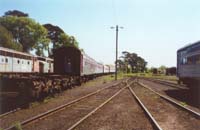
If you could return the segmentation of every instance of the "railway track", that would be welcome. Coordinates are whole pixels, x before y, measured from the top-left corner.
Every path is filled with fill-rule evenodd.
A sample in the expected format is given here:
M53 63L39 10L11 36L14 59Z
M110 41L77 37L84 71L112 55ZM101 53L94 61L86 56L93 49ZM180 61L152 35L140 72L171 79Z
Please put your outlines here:
M163 99L173 104L186 111L190 113L199 119L200 119L200 113L196 112L191 109L184 106L180 104L174 100L170 98L168 98L168 97L161 94L155 91L146 85L145 85L142 83L138 83L138 84L147 89L154 93Z
M96 91L88 94L84 96L74 100L70 102L57 107L53 109L52 109L40 114L33 117L20 122L19 124L23 127L27 125L41 120L42 119L44 119L49 116L63 110L68 107L79 102L88 98L103 91L104 90L105 90L118 85L124 82L119 82L121 83L116 83L107 87L99 89ZM13 125L4 129L6 130L10 130L15 128L17 126ZM4 116L6 116L5 114Z
M156 92L147 86L141 83L138 83L136 86L132 87L140 100L145 104L147 108L150 112L151 114L158 123L162 128L163 129L181 129L185 130L190 129L196 129L200 128L200 113L198 113L179 104L173 100L168 98L163 95Z
M146 85L149 85L150 88L155 91L162 94L163 95L164 95L169 98L175 101L180 103L181 104L186 106L190 109L199 113L200 111L198 103L198 99L197 94L198 90L194 89L186 88L181 88L183 87L179 88L170 86L166 84L164 85L157 82L147 80L143 79L141 79L137 81L140 82Z
M162 129L151 115L141 102L142 101L139 101L135 95L132 89L131 89L129 83L128 85L128 80L126 80L126 85L124 87L120 88L113 94L102 103L91 110L89 111L91 112L88 112L78 120L74 123L70 125L71 126L67 128L67 130L71 130L76 129L77 125L78 126L90 117L96 113L96 112L107 104L117 96L123 91L128 88L130 89L128 89L138 101L141 106L145 112L146 114L147 112L148 117L151 121L152 122L155 129L162 130ZM130 84L131 84L136 81L132 81ZM40 127L39 129L41 129ZM65 127L64 129L66 129Z
M129 84L127 82L127 85L123 88L121 89L112 96L109 98L104 102L97 107L92 111L85 116L75 123L69 128L66 130L72 130L77 128L75 127L77 127L83 122L86 120L101 108L105 105L107 104L117 96L123 91L125 91L125 89L129 89L128 90L137 101L138 104L143 110L152 124L153 128L157 130L162 130L162 129L157 122L150 113L145 106L136 95L130 86L132 84L136 81L135 80L133 81Z
M63 105L56 108L48 111L32 118L24 121L20 123L23 128L26 129L44 129L44 127L35 128L35 126L41 126L40 121L47 120L43 122L46 126L48 124L49 120L55 120L53 119L47 119L47 117L51 118L57 116L59 120L67 120L66 124L68 123L70 124L66 127L61 129L73 130L74 129L79 129L76 127L78 127L90 117L90 118L94 117L91 115L94 115L107 104L120 94L121 92L125 90L127 91L128 90L137 101L137 102L143 110L152 124L153 128L159 130L165 129L167 128L160 119L156 116L154 112L152 112L152 106L146 105L147 104L142 101L145 100L140 98L141 95L138 96L137 91L135 92L134 88L136 87L137 89L137 85L142 86L142 88L147 89L153 93L166 101L167 99L168 104L175 104L175 106L189 113L193 116L198 120L200 119L200 114L186 108L178 104L174 101L172 101L166 97L154 91L143 84L141 82L136 85L136 80L131 81L127 79L126 82L120 83L118 83L96 91L85 96ZM78 118L72 113L73 116L75 116L75 117L69 116L71 118L59 118L67 115L64 111L67 109L73 112L73 110L77 111L77 110L84 114L79 116ZM97 99L95 102L87 98L91 98L93 96ZM5 129L7 130L15 128L13 127L15 126L11 126L11 127ZM100 92L102 92L105 94L98 97ZM86 106L83 102L82 104L81 101L86 101L87 105ZM59 127L59 122L55 122ZM90 103L96 105L94 106L90 105ZM102 90L108 90L107 92ZM85 109L89 109L86 112ZM33 127L32 124L36 124ZM120 87L120 85L124 85L123 84L125 85ZM103 97L105 98L101 99L99 99ZM99 103L97 105L96 101ZM101 104L99 101L101 100ZM59 129L61 128L57 128L55 129ZM104 96L107 95L107 97ZM110 88L111 90L108 89ZM73 120L70 119L72 118ZM50 122L49 125L51 124Z
M183 89L189 89L184 86L185 85L180 85L166 81L158 79L157 79L143 78L142 79L150 81L161 84L162 85L166 85L174 88Z
M22 109L18 108L15 108L17 109L14 109L8 112L4 113L0 115L0 119L4 117L10 115L8 114L12 114Z

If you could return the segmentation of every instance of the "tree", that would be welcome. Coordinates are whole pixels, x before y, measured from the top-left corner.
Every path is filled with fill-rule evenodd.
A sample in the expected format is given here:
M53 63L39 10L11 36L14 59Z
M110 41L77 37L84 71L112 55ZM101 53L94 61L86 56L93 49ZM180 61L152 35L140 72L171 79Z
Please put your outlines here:
M166 71L166 67L163 65L158 68L159 73L165 74Z
M59 41L59 39L62 33L64 33L64 32L60 27L50 24L44 24L43 26L47 29L48 33L47 37L50 39L53 44L53 49L54 49L58 46L60 45L56 45L60 43L58 43Z
M125 51L121 53L124 55L120 58L123 58L123 63L124 64L120 63L121 65L125 65L126 70L128 70L128 65L132 66L131 67L132 72L142 72L146 71L146 67L147 63L143 58L139 56L135 53L132 53Z
M28 17L28 14L26 13L24 13L20 11L16 10L11 10L13 11L10 10L4 13L6 14L3 16L11 16L24 17Z
M12 33L14 41L17 44L21 44L22 48L22 51L27 52L34 49L38 50L39 48L46 49L47 49L49 41L49 40L47 37L47 30L42 26L38 23L36 23L33 19L26 17L4 16L6 17L0 17L0 24L6 28L6 29ZM41 52L40 50L39 52Z
M69 36L66 34L65 33L60 27L50 24L46 24L42 25L48 30L48 37L51 41L53 45L53 47L54 48L50 49L50 46L48 50L49 50L49 54L50 56L54 55L51 53L53 52L52 49L56 49L63 46L73 46L78 48L78 43L75 38L74 36Z
M13 41L13 37L11 33L4 27L0 25L0 46L4 47L9 48L20 51L22 50L22 46L19 44L14 43Z

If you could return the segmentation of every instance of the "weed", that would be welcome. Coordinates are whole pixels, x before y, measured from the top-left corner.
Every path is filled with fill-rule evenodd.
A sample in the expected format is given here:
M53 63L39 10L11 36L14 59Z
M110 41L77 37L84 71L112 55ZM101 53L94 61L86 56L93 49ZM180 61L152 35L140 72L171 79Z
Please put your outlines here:
M22 128L20 122L16 122L14 125L14 130L22 130Z
M187 103L185 102L181 102L179 103L183 106L187 106Z

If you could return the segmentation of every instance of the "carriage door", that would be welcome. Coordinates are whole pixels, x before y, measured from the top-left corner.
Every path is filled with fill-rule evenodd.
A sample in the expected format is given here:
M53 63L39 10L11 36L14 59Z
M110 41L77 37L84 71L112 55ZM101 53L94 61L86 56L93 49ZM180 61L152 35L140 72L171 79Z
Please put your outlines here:
M64 68L66 73L71 73L72 71L72 64L71 66L72 62L71 64L71 59L70 59L66 57L65 56L64 64Z
M39 71L40 73L44 73L44 64L41 62L39 62Z

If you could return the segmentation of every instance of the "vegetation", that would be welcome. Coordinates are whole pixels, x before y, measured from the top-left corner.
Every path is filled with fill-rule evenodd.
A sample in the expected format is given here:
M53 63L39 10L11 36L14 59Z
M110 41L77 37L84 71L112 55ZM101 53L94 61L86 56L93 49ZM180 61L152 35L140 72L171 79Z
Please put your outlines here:
M22 130L22 126L21 126L20 122L16 122L14 126L15 126L14 129L15 130Z
M5 12L4 16L0 17L0 35L1 33L0 40L0 46L9 48L29 53L30 51L35 50L37 55L44 56L44 51L48 51L50 56L52 55L52 49L56 49L56 48L64 46L71 46L78 47L78 43L75 38L76 37L70 36L68 36L60 27L53 25L49 23L49 24L42 25L37 22L34 20L28 17L28 14L17 10L12 10L14 11L9 11ZM50 48L51 43L53 44L53 48L51 49Z
M24 17L28 17L28 14L26 13L20 12L22 11L15 10L11 10L4 13L6 14L3 16L11 16Z
M133 73L144 72L146 71L146 67L147 63L143 58L139 56L135 53L132 53L125 51L121 53L124 55L120 57L122 58L122 60L118 60L118 66L120 71L128 73L131 72Z
M33 49L34 49L38 50L39 48L46 49L47 46L49 41L48 40L46 37L47 33L46 29L38 23L37 23L32 19L25 17L7 16L5 17L1 17L0 20L0 24L6 28L6 29L12 33L13 37L13 41L17 44L21 44L23 53L24 52L28 52Z
M14 49L15 50L22 51L22 47L21 44L17 44L13 41L13 37L12 33L11 33L4 27L0 25L0 46L5 46L3 47Z

